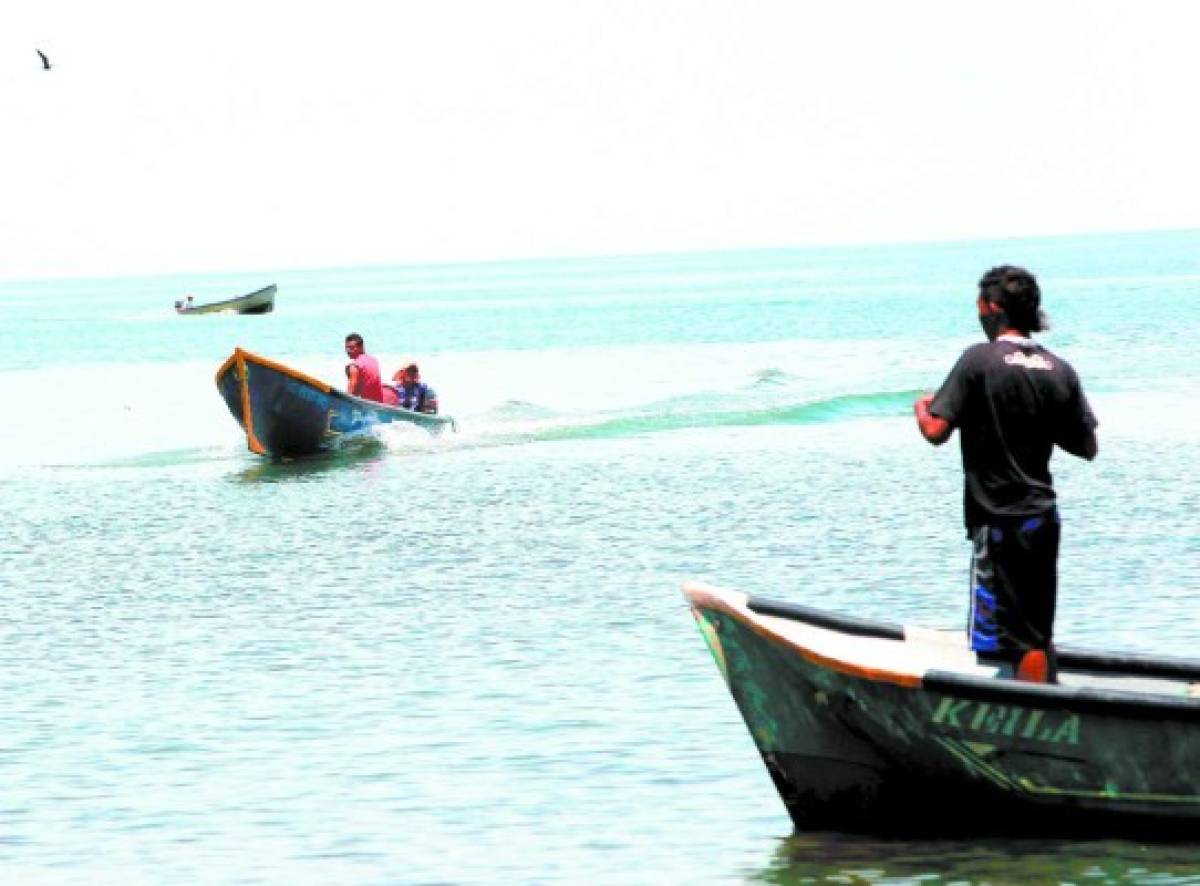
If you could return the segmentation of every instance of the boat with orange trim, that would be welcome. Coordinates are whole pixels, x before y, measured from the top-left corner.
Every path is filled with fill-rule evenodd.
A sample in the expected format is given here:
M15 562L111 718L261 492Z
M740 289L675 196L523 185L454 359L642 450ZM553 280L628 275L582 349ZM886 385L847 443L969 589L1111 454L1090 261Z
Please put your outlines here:
M1200 661L1059 649L1056 683L1027 682L1007 676L1002 666L982 661L968 648L965 633L902 626L852 618L689 581L682 589L702 634L735 701L778 792L797 828L900 835L1137 834L1151 838L1195 838L1200 831Z
M258 454L273 457L292 457L309 455L335 448L345 440L368 435L381 425L402 422L418 425L432 434L438 434L448 428L458 430L451 417L421 413L359 398L273 360L237 348L216 372L216 384L232 415L245 431L248 448Z
M272 284L248 294L220 301L194 305L190 296L186 302L177 300L175 304L176 313L183 315L197 315L228 312L250 315L261 315L274 311L274 302L278 285Z

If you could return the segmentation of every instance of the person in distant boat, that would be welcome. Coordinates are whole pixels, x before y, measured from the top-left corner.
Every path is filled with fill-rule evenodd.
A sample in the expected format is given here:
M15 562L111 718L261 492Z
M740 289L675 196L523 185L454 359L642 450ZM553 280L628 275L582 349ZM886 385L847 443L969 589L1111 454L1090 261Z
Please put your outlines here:
M397 401L395 405L418 412L437 415L438 409L437 394L431 387L420 380L420 373L418 365L415 361L407 360L393 376L394 387Z
M184 303L182 300L176 300L174 304L175 310L178 312L182 312Z
M351 333L345 337L345 351L352 361L347 368L348 381L347 388L348 393L374 402L383 402L383 397L380 370L378 360L366 353L362 336L356 333Z
M936 394L924 394L913 407L920 432L932 445L940 445L959 429L965 480L964 514L968 537L973 543L968 629L970 646L982 658L1008 666L1019 679L1053 682L1056 672L1053 644L1060 524L1049 463L1054 446L1090 462L1097 455L1096 420L1074 369L1066 361L1034 341L1031 334L1047 328L1036 277L1023 268L1006 265L989 269L980 280L976 307L987 341L966 348Z

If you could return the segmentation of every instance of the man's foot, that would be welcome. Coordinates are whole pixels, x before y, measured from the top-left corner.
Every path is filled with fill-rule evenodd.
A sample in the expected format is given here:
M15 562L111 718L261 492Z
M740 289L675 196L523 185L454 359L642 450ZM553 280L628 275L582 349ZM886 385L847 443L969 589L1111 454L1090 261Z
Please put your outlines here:
M1039 683L1048 683L1052 682L1048 657L1044 650L1034 649L1025 652L1016 665L1016 680Z

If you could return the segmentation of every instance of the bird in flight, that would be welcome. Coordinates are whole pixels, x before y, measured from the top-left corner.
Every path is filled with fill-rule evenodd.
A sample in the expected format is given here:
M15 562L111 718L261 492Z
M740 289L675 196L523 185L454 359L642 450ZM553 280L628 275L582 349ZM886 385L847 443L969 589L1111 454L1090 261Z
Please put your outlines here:
M46 55L40 50L36 50L41 59L43 66L44 70L51 70L51 65Z

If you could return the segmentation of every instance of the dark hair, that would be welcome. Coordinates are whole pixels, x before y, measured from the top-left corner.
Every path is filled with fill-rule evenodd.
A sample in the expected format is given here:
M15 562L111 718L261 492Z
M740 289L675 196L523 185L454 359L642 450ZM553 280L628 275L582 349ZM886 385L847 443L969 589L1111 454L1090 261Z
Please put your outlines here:
M359 345L360 347L364 346L364 342L362 336L357 333L351 333L346 336L345 341L348 342L353 341Z
M1036 278L1024 268L1008 265L1002 265L989 269L979 281L980 296L1001 308L1011 326L1024 332L1037 332L1048 328L1047 319L1040 307L1041 294Z

